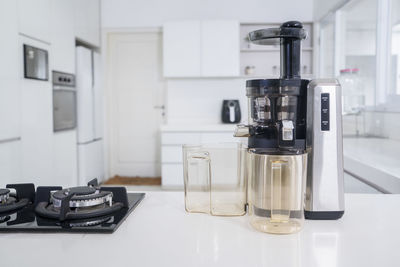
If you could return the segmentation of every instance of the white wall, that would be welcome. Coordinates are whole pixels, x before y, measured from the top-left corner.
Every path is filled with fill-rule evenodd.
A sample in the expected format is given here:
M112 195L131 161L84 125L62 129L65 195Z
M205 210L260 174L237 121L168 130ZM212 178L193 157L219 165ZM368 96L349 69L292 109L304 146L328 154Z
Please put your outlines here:
M337 9L337 7L341 6L350 1L348 0L313 0L313 19L314 21L318 21L325 16L330 12Z
M101 17L103 28L142 27L160 27L166 21L173 20L196 19L234 19L243 22L279 22L289 20L312 21L313 15L313 0L281 0L279 1L273 0L176 0L102 0Z
M225 99L236 99L240 100L240 104L242 116L242 121L247 119L247 104L245 79L235 78L237 79L174 79L168 80L167 85L168 89L167 96L167 118L168 124L185 123L194 123L215 124L222 123L221 118L222 101Z

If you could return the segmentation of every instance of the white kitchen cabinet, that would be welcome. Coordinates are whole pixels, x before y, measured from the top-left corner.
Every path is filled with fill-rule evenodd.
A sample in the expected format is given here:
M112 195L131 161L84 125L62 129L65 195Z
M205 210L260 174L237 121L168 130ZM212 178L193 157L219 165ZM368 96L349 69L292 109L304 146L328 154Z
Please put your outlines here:
M17 6L17 2L14 0L2 0L0 3L0 39L1 43L0 56L0 127L0 141L8 140L18 138L20 135L20 99L19 76L19 53L23 52L18 48L18 29Z
M59 185L66 187L76 186L78 179L78 158L77 160L78 149L76 144L77 142L77 137L76 130L68 130L54 133L53 138L53 154L52 158L53 162L53 168L52 173L54 181Z
M197 77L201 75L201 21L178 21L176 22L168 22L164 24L163 31L163 67L165 77Z
M192 133L182 132L164 132L161 137L161 141L163 145L172 145L191 144L195 144L200 143L201 139L201 133L197 132Z
M17 0L18 8L19 32L30 37L49 43L51 42L51 0Z
M77 99L77 117L78 139L78 143L85 143L93 141L94 137L95 124L94 119L94 106L93 91L92 84L93 86L92 67L92 51L86 47L78 46L76 49L76 58L77 62L76 66L77 78L76 76Z
M17 140L12 142L2 143L0 141L0 178L1 186L4 187L8 183L15 183L22 182L21 177L20 159L21 153L20 149L21 141Z
M100 181L104 181L104 172L103 149L103 143L102 139L97 141L91 142L85 145L78 145L78 179L79 177L78 185L82 186L87 185L88 182L96 177Z
M74 14L75 12L74 21L75 35L79 40L87 43L91 45L99 47L100 45L100 0L74 0Z
M38 184L54 184L53 169L52 171L53 161L53 139L52 88L50 80L45 81L23 78L23 61L21 52L20 61L21 115L21 152L22 176L26 179ZM18 48L22 53L23 44L29 45L49 51L49 66L51 66L51 60L52 56L50 46L40 41L22 36L20 37Z
M17 78L3 77L0 74L0 137L0 141L20 137L20 93L19 82Z
M182 163L182 145L176 145L166 146L165 144L162 148L161 155L162 163Z
M220 77L239 76L240 51L239 46L239 25L237 21L229 20L209 20L205 21L178 21L165 23L163 29L163 51L164 77Z
M164 163L166 164L162 164L162 185L165 187L171 186L178 187L176 186L183 187L184 182L183 181L183 167L182 163L178 164L174 163Z
M94 122L94 139L99 139L103 137L103 118L105 117L103 111L103 106L104 98L103 100L104 93L103 95L102 78L102 73L101 56L98 52L93 52L93 67L92 65L93 71L93 100Z
M233 136L234 132L233 131L231 132L206 132L201 134L201 143L204 144L208 144L226 142L238 142L239 140L239 138Z
M53 69L58 71L71 73L75 73L75 43L74 20L74 5L72 1L68 0L51 0L51 35L52 57L52 63Z
M0 38L1 42L0 57L0 77L18 78L18 52L20 52L18 49L18 33L17 2L14 0L2 0L0 3Z
M238 21L222 20L208 20L206 21L202 21L201 28L201 61L201 72L202 76L211 77L218 76L216 77L239 76L239 63L240 59L239 34L240 30Z

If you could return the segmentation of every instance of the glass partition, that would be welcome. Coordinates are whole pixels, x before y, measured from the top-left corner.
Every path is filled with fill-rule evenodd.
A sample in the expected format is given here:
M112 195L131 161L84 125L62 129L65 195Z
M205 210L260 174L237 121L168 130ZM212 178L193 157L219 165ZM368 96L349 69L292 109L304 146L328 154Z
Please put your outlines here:
M321 53L320 60L320 76L326 78L334 78L335 76L334 62L335 48L334 46L335 42L335 20L334 15L331 14L321 22L320 31L320 49Z
M391 11L391 56L390 60L391 64L390 83L390 89L393 95L400 95L400 0L392 0Z
M320 22L320 41L319 78L329 78L334 72L334 77L338 78L342 86L343 118L343 144L345 172L370 185L375 185L381 192L400 193L400 172L397 153L400 148L400 0L349 0L344 4Z
M348 113L358 112L366 106L372 106L375 104L376 68L376 44L377 35L376 31L377 23L377 0L363 0L361 1L352 1L341 10L339 18L340 20L338 33L343 41L337 43L341 46L342 53L339 57L339 61L338 65L340 76L343 81L344 109Z

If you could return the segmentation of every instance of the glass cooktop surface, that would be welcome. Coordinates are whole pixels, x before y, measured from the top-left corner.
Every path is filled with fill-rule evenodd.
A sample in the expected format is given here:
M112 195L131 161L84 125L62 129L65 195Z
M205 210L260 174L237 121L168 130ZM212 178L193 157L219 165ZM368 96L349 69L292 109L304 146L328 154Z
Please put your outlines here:
M73 232L96 233L113 233L144 198L145 194L143 193L127 193L129 206L122 208L115 212L107 215L88 219L58 221L60 220L46 218L35 213L35 208L34 204L28 205L16 211L5 213L0 213L0 232Z

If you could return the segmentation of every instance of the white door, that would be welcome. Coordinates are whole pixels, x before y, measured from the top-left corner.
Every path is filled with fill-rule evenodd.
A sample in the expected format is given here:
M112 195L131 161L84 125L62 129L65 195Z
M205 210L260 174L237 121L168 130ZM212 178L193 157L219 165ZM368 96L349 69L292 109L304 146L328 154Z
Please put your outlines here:
M108 38L107 65L107 104L109 144L110 175L137 176L147 177L160 176L160 138L159 129L162 122L163 112L159 107L163 106L163 99L164 83L162 75L161 33L151 32L153 33L121 33L109 34Z

